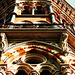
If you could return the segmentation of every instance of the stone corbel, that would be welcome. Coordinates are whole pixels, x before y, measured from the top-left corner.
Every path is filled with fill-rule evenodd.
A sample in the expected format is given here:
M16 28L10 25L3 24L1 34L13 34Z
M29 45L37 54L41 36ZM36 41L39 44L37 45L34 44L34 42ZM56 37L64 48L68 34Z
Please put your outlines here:
M67 41L68 39L68 34L66 33L62 33L60 40L60 47L61 47L63 51L67 51L68 47Z
M2 45L2 41L1 32L0 34L0 59L1 61L1 57L3 50Z
M64 51L68 49L68 43L67 42L68 38L68 34L67 33L63 33L63 41L62 39L63 43L62 41L62 47Z
M62 52L66 57L68 54L68 43L67 42L68 38L68 34L66 33L62 33L60 39L60 41L59 45L62 50Z
M2 46L4 53L5 51L8 47L8 41L5 33L1 33L2 42L1 40L2 44Z

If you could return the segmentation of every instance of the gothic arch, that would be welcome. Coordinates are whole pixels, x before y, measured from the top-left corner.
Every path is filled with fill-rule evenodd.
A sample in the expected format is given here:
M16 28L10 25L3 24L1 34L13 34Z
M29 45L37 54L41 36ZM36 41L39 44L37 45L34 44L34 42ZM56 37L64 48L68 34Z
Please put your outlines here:
M11 70L12 69L14 65L15 67L16 68L18 72L14 74L16 74L20 71L18 70L22 70L23 72L24 69L25 67L26 69L27 70L31 73L35 73L33 72L37 73L37 71L34 71L38 69L40 71L41 70L45 70L46 67L49 67L47 68L51 70L49 72L53 74L54 73L56 72L56 68L58 71L60 67L60 64L64 62L62 59L64 57L63 52L60 48L54 45L51 45L45 42L37 41L26 41L28 42L24 42L14 45L13 45L7 49L5 53L2 55L1 64L9 64L8 67L9 69L9 66ZM20 67L22 66L20 65L17 64L21 64L25 66L24 68L22 67L23 69L19 68ZM32 68L35 64L36 66L35 70L31 68L32 65ZM37 68L38 65L39 68ZM11 65L12 63L12 67ZM30 70L29 68L30 66Z
M48 52L51 56L54 57L59 63L62 63L60 57L62 54L61 54L63 51L60 48L53 45L48 44L44 42L39 42L39 41L27 41L27 42L24 42L14 45L8 48L5 53L3 54L3 56L2 56L2 63L9 63L9 62L12 62L15 59L15 57L19 56L18 57L24 54L25 52L31 51L32 49L38 49L38 51L45 51L45 52ZM8 61L10 61L8 62ZM58 58L59 57L59 58ZM10 60L9 60L10 59Z

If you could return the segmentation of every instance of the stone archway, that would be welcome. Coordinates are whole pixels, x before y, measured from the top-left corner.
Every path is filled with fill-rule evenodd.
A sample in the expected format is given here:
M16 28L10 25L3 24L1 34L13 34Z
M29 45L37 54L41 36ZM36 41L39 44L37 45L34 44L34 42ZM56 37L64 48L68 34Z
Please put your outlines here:
M21 66L17 64L21 64L25 66L25 70L26 68L27 64L28 65L34 69L32 69L30 70L31 74L34 73L38 74L39 75L37 72L38 72L42 69L40 68L47 66L46 67L50 66L50 68L49 69L54 71L55 73L57 69L58 71L59 69L60 62L61 64L63 62L61 56L64 57L64 55L62 55L62 50L59 48L53 45L48 44L48 43L37 41L26 41L28 42L23 42L10 47L11 48L8 48L4 54L3 54L1 62L7 64L8 66L8 70L10 66L11 70L12 70L14 66L18 72L15 74L17 74L22 71L24 72L22 73L26 73L22 69L18 70L18 66L19 67ZM41 73L42 74L45 72L47 72L47 70L43 71L43 69ZM34 72L31 71L35 70L34 71ZM50 73L54 74L51 72L50 72Z

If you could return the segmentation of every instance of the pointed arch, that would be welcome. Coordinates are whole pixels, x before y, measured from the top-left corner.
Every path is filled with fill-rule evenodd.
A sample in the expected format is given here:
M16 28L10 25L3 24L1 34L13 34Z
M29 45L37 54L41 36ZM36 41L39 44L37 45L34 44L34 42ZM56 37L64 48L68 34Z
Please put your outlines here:
M21 56L25 53L31 51L33 49L35 49L39 51L44 52L48 54L52 57L54 58L52 59L55 59L58 63L62 63L63 62L61 58L62 55L63 57L62 52L62 50L60 48L53 45L48 44L48 43L37 41L26 41L28 42L23 42L12 46L8 48L4 54L3 54L1 62L4 63L8 63L13 61L16 57L20 57Z

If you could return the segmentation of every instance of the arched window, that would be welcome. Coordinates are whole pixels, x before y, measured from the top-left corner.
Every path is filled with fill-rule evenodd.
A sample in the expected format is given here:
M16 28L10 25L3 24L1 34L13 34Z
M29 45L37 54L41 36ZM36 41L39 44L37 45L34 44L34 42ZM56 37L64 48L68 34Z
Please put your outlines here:
M52 73L47 70L43 70L40 74L41 75L52 75Z
M18 70L18 72L14 75L27 75L25 71L23 70Z

